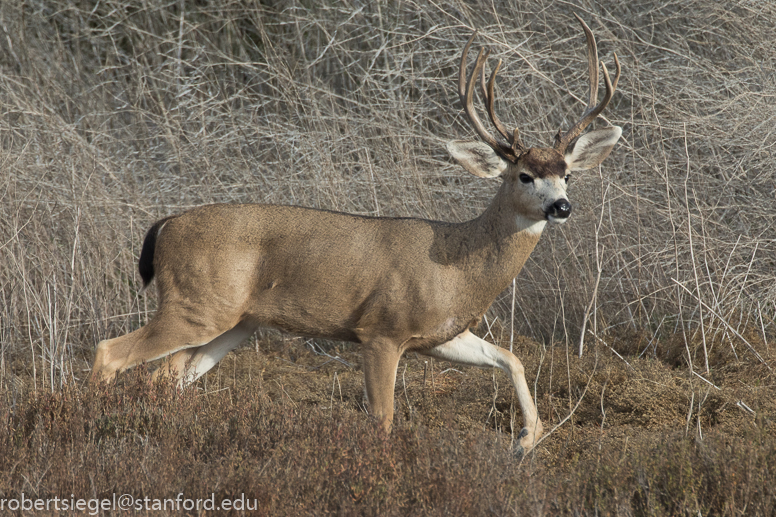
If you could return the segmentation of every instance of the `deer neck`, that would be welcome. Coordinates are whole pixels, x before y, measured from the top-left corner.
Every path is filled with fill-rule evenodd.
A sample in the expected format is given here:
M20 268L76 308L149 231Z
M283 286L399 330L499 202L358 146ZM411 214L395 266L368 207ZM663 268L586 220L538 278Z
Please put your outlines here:
M448 249L452 251L450 265L459 267L467 272L468 280L482 287L491 286L486 296L496 296L516 277L536 245L547 221L531 221L522 216L518 211L508 186L504 182L489 206L480 216L472 220L456 225L456 231L451 233Z

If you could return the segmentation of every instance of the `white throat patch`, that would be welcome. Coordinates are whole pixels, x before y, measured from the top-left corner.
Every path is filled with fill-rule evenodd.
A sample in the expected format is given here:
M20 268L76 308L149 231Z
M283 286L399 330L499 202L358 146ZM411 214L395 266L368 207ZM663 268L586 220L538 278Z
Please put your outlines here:
M531 234L537 235L541 234L546 225L546 220L533 221L526 218L520 215L516 215L516 225L519 231L525 231Z

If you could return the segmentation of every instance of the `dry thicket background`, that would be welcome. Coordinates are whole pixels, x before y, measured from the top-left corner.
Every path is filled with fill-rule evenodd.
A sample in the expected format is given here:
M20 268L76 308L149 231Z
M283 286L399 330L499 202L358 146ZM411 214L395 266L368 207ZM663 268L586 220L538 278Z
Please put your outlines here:
M570 189L575 214L567 226L549 229L518 279L515 331L551 343L577 344L587 307L592 330L602 339L626 329L660 337L685 332L678 346L703 368L714 347L732 347L737 355L757 353L774 334L776 252L774 154L776 43L771 35L776 10L771 2L452 2L326 2L50 1L5 1L0 9L0 137L2 144L0 188L0 291L2 311L0 379L29 374L37 386L58 386L66 379L82 379L96 342L139 327L153 311L154 295L139 296L136 259L144 232L155 219L207 202L262 202L297 204L371 215L411 216L461 221L481 213L499 183L471 177L450 159L443 145L447 140L474 136L464 122L454 83L461 47L473 29L505 64L498 81L499 112L511 124L518 125L528 145L549 146L555 131L574 122L583 110L587 76L584 37L571 12L578 12L596 32L601 59L611 65L614 50L624 66L622 80L604 117L625 129L621 143L599 170L574 176ZM505 323L510 316L511 294L507 291L489 315Z
M528 146L549 146L556 131L573 123L584 108L587 79L584 36L571 13L577 12L596 33L601 58L610 68L615 50L624 68L616 95L598 123L622 125L624 137L600 169L574 175L568 192L575 211L566 226L548 229L518 278L514 318L511 290L504 293L487 315L494 339L509 347L511 329L534 340L525 354L577 353L583 327L585 354L622 355L621 362L647 358L681 369L681 376L710 389L695 374L713 379L714 370L735 363L769 373L776 332L776 176L773 165L776 136L776 3L754 0L707 2L701 0L448 2L414 1L269 2L166 0L11 0L0 3L0 385L6 402L28 389L55 391L64 385L84 383L97 341L139 328L154 312L155 294L140 294L136 262L143 233L156 218L211 202L264 202L303 205L379 216L406 216L463 221L483 211L499 182L472 177L448 158L445 142L474 136L464 121L454 85L460 51L473 28L504 64L497 83L498 111L505 122L519 127Z

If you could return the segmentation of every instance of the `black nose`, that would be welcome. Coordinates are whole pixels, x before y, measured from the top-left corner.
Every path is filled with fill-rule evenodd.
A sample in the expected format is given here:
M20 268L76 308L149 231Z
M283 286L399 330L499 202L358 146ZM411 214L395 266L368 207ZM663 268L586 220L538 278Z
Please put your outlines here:
M553 215L554 217L559 218L565 219L571 214L572 208L568 200L564 199L560 199L555 202L552 206L552 212L548 215Z

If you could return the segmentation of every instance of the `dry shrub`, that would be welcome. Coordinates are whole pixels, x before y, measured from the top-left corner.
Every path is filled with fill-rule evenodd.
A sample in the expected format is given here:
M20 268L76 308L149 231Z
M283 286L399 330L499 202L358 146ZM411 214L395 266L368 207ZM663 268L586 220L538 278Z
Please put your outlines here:
M504 508L508 501L508 484L495 492L470 482L497 469L504 475L518 468L499 440L484 440L472 433L455 434L448 431L408 427L400 428L391 438L379 432L371 422L351 412L325 412L315 408L276 404L252 387L206 394L190 390L179 393L167 384L150 385L139 370L115 385L83 390L70 385L55 393L37 391L28 395L17 406L0 408L5 432L0 443L3 496L26 492L28 497L45 498L74 493L81 497L110 498L114 492L161 499L182 492L189 497L205 497L214 492L219 499L244 496L258 501L261 514L290 515L315 509L315 513L362 513L399 515L404 507L419 515L430 509L446 513L473 513L485 503ZM45 475L46 483L32 487L26 482Z
M167 384L150 384L144 368L138 368L110 386L79 388L70 384L54 393L44 390L26 393L13 404L0 402L0 497L54 498L73 494L87 498L111 498L113 493L172 500L181 492L186 498L245 499L263 515L335 514L342 515L479 515L483 514L610 515L733 515L745 508L748 515L772 515L776 494L771 482L776 451L772 424L742 427L734 436L712 425L701 438L669 426L653 429L616 423L602 427L582 421L563 429L551 445L521 462L511 456L507 439L491 432L424 425L423 421L400 423L389 438L362 414L346 406L323 408L316 402L273 402L270 395L249 385L205 392L191 389L180 392ZM652 382L661 377L638 365L634 374ZM600 357L599 366L616 371L616 364ZM607 416L621 410L608 398ZM473 383L481 388L490 381L487 377ZM615 371L610 377L613 387L620 382ZM588 396L584 404L595 407L596 399ZM579 414L592 412L587 406Z
M462 121L454 86L458 52L472 27L505 63L498 85L502 117L517 122L528 143L547 146L554 132L579 115L585 86L584 43L570 13L545 2L439 6L412 2L339 7L296 3L246 4L224 0L218 3L4 2L0 10L5 38L0 38L0 100L3 107L0 134L3 149L1 253L3 371L28 374L37 386L57 386L81 375L97 340L132 330L147 320L153 296L138 297L135 259L143 232L155 218L211 201L251 201L301 204L365 214L432 217L460 221L479 213L497 184L468 177L445 153L444 141L471 135ZM597 173L575 177L571 192L576 214L571 224L548 232L518 280L516 330L541 338L577 341L587 307L593 333L630 328L656 337L691 332L743 354L759 353L774 332L774 178L772 164L773 74L773 6L676 2L631 4L601 2L576 8L595 30L604 62L617 50L625 71L606 118L625 127L621 145ZM509 319L510 292L490 316ZM708 346L692 353L704 370ZM755 333L761 343L745 345L743 335Z

